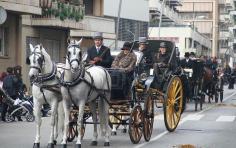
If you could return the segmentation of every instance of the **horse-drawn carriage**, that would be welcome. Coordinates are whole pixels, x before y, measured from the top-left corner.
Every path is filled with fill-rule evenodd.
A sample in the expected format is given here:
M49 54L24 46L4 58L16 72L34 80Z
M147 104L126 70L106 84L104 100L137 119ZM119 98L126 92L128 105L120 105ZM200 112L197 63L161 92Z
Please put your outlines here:
M200 107L200 110L202 110L202 106L205 101L205 97L206 95L208 96L208 100L210 103L213 98L214 98L216 103L217 103L219 98L220 98L221 103L223 99L223 81L221 77L219 72L216 70L214 70L208 66L207 67L203 59L201 59L197 58L192 60L192 69L183 69L187 79L186 78L191 93L189 96L190 98L191 96L194 101L195 105L195 111L197 111L198 105L199 103Z
M165 41L149 40L149 48L152 49L151 51L155 56L159 51L160 43L164 41L167 46L167 51L170 56L168 64L164 67L159 67L161 73L158 73L158 78L153 72L153 68L149 69L143 68L142 57L142 52L134 51L138 56L137 63L135 71L132 73L126 73L118 69L107 69L111 77L112 82L111 93L111 99L109 103L109 123L112 128L114 127L116 128L120 125L128 125L129 127L128 132L132 143L139 143L143 133L145 141L149 141L151 137L152 133L155 113L154 112L154 107L156 103L163 103L164 120L167 130L171 132L175 130L180 120L183 109L184 99L184 88L182 84L182 75L177 61L175 44L169 41ZM77 113L76 111L71 113L71 118L75 120L70 121L69 127L68 140L71 142L78 133L77 126ZM85 112L83 120L83 125L90 123L86 120L91 116L89 109L85 109ZM84 134L85 130L84 125L81 131L82 135Z

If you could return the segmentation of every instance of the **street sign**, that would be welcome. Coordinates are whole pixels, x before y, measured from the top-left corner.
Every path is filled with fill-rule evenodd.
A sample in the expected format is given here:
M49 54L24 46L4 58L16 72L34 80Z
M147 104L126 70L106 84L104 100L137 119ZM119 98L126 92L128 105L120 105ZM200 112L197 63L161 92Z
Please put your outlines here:
M7 13L5 9L4 8L0 6L0 25L4 23L5 22L7 17Z

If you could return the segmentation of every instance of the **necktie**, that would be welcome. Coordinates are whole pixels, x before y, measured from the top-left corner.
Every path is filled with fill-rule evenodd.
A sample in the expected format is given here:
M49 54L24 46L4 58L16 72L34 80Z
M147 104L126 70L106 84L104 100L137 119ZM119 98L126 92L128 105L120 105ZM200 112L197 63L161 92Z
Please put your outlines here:
M97 55L99 52L99 48L97 48Z

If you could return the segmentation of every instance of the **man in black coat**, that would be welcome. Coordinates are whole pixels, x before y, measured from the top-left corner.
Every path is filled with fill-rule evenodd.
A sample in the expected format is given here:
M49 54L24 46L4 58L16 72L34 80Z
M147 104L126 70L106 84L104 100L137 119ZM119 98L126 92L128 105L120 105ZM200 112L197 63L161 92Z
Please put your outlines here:
M138 41L139 45L139 49L138 50L143 53L143 56L141 62L147 65L152 68L153 64L153 59L152 52L151 50L147 48L148 43L146 37L139 37L139 43Z
M137 49L140 53L141 51L143 55L139 63L138 70L137 72L140 74L140 73L147 72L149 73L150 69L153 68L153 56L152 52L148 47L147 49L148 43L146 37L139 37L139 48ZM139 60L138 58L137 60Z
M103 45L103 40L102 33L100 32L96 32L94 38L94 44L89 50L88 48L87 55L87 60L86 58L87 63L96 65L101 66L107 68L109 68L111 66L112 62L112 58L110 53L110 49L107 47Z
M167 46L165 42L161 42L159 47L159 51L156 56L155 54L156 59L153 67L154 69L154 73L155 75L154 80L153 87L156 88L160 89L161 88L163 84L162 77L165 70L168 66L168 63L170 59L170 52L166 51L170 49L167 49Z
M192 69L193 65L193 61L188 57L190 56L189 52L185 52L185 59L182 59L180 63L182 68L187 68Z

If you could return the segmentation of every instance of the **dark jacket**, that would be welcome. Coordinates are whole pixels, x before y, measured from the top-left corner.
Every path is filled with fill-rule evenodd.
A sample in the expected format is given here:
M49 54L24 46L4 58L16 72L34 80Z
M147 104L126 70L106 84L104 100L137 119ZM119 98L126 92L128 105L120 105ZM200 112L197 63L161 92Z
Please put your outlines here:
M103 45L102 45L99 51L99 53L97 53L97 50L95 46L93 46L89 49L87 51L87 58L86 60L89 64L89 61L93 60L95 57L99 57L102 58L102 61L101 61L97 63L96 64L96 65L106 67L104 68L109 68L111 66L112 62L112 58L110 53L110 49L107 47Z
M147 49L144 49L143 51L143 55L142 62L147 64L148 65L153 65L153 56L151 50Z
M193 67L193 62L190 58L188 61L186 59L182 59L180 63L181 67L184 68L188 68L192 69Z
M17 85L17 79L15 75L9 74L11 75L7 75L3 80L3 88L7 93L10 97L13 97L13 99L15 99L14 97L16 97L17 95L17 88L18 90Z
M162 54L161 53L157 54L156 64L157 63L161 63L168 64L170 57L170 55L166 53L167 54Z

